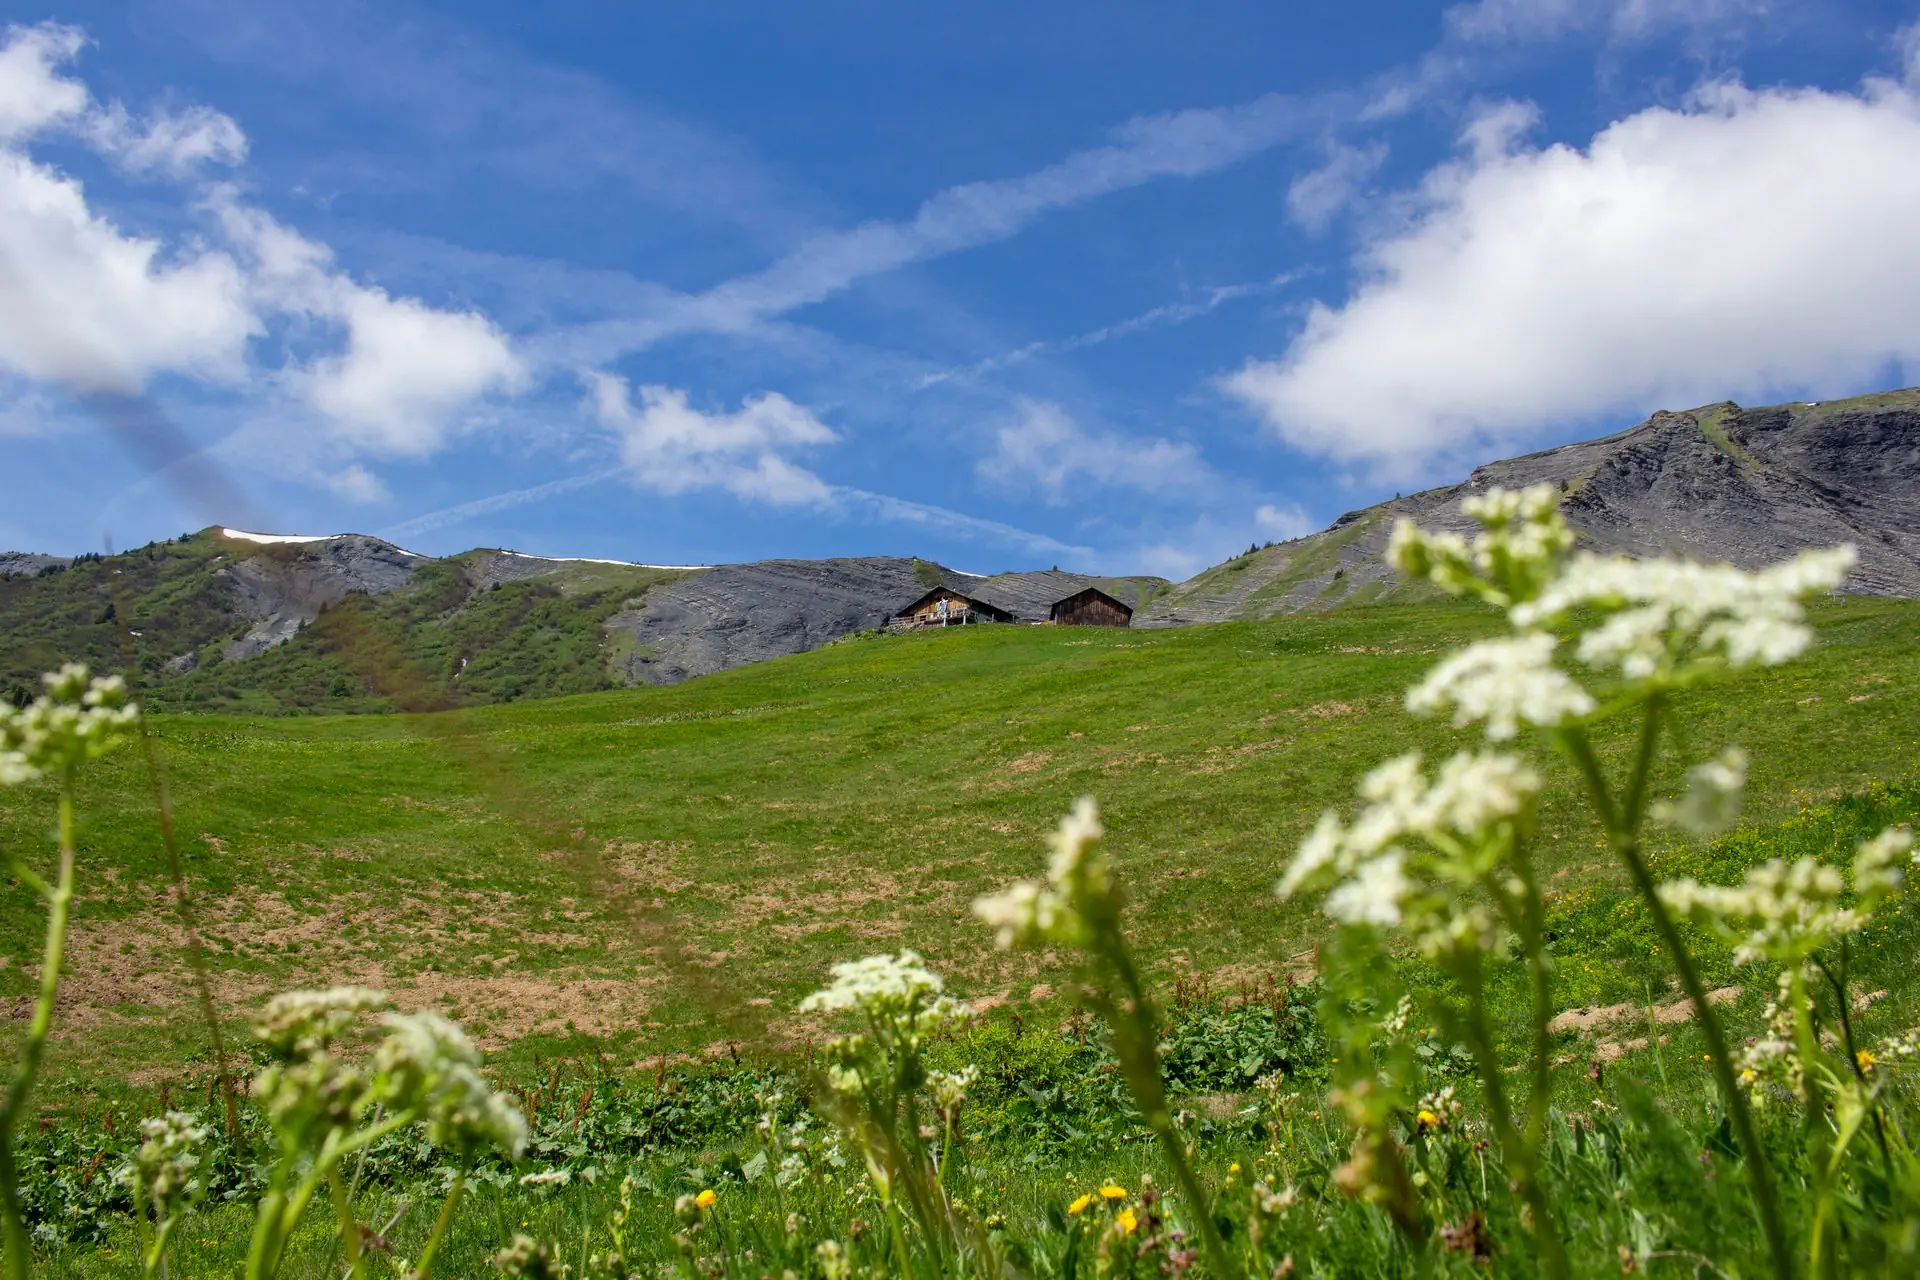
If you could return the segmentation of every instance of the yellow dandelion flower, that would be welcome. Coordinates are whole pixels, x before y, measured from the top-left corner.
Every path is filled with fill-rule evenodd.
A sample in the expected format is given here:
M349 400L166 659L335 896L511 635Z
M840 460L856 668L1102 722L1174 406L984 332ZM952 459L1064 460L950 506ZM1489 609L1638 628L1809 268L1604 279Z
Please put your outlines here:
M1131 1207L1121 1208L1114 1220L1124 1234L1130 1234L1135 1231L1138 1225L1138 1221Z
M1242 1171L1242 1167L1237 1161L1229 1165L1228 1174L1237 1174Z
M704 1189L695 1196L695 1204L702 1210L710 1208L717 1202L717 1193L711 1189Z
M1079 1215L1089 1206L1093 1198L1091 1192L1080 1196L1072 1202L1067 1211L1069 1215Z
M1418 1126L1422 1129L1428 1129L1437 1128L1440 1123L1440 1118L1434 1111L1423 1109L1418 1114L1416 1118Z
M1856 1057L1858 1064L1862 1071L1872 1071L1877 1063L1877 1057L1869 1050L1863 1049L1858 1051Z
M1751 1085L1757 1078L1756 1073L1751 1069L1746 1069L1741 1072L1739 1079L1739 1083L1743 1085Z
M1101 1186L1098 1193L1103 1200L1110 1201L1124 1199L1128 1194L1125 1189L1113 1183L1109 1182Z

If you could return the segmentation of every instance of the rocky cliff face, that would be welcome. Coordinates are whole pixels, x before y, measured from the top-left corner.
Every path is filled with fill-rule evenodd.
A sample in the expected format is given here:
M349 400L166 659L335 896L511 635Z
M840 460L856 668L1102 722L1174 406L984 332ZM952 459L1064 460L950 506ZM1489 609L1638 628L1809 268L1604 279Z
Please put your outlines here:
M230 661L248 658L287 641L322 612L355 591L375 596L406 586L427 558L366 535L346 535L303 542L262 546L255 554L215 569L213 575L227 587L235 613L254 622L246 633L224 645L223 657Z
M1429 527L1467 531L1472 524L1459 510L1463 497L1488 488L1550 483L1562 490L1564 512L1586 548L1637 555L1672 555L1755 568L1808 547L1853 542L1861 560L1845 591L1920 597L1920 388L1840 401L1746 409L1728 402L1677 413L1663 412L1627 432L1481 466L1462 484L1420 493L1345 515L1320 533L1238 558L1178 585L1136 615L1135 624L1161 626L1290 613L1408 595L1381 557L1395 520L1406 515Z

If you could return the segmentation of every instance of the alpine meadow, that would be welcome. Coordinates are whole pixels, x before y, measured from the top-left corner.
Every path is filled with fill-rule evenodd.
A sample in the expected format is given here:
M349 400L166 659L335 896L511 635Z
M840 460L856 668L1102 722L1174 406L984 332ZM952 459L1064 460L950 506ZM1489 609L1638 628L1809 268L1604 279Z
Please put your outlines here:
M1476 538L1400 530L1396 563L1464 600L1159 632L999 627L869 636L678 686L423 715L290 719L139 715L124 684L68 669L5 721L11 882L5 974L21 1019L4 1172L13 1274L409 1274L852 1273L1571 1274L1672 1265L1741 1274L1900 1271L1920 1242L1920 1158L1910 1145L1920 1002L1901 887L1911 845L1916 606L1906 601L1822 598L1848 571L1852 552L1814 553L1757 573L1576 554L1549 489L1475 499Z
M0 1280L1910 1280L1920 1259L1920 0L1269 0L674 3L669 0L0 0Z

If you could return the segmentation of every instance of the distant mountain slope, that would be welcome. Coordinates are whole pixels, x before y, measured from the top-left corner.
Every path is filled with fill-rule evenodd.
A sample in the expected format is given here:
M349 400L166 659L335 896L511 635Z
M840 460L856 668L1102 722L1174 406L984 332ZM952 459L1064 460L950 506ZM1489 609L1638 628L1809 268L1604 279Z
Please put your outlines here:
M804 652L852 632L876 628L907 604L935 587L945 586L1005 608L1021 621L1045 621L1052 602L1095 584L1126 600L1138 600L1170 585L1158 578L1103 579L1051 571L977 577L925 560L871 557L815 561L773 560L711 568L655 590L638 607L609 619L608 629L623 649L617 668L630 683L665 684L757 661Z
M1636 555L1663 554L1755 567L1809 547L1853 541L1860 549L1860 564L1845 590L1867 594L1920 596L1920 388L1836 401L1745 409L1729 401L1679 413L1662 412L1626 432L1481 466L1463 484L1422 492L1342 516L1326 531L1246 554L1177 585L1135 616L1135 625L1165 626L1292 613L1389 598L1411 600L1425 591L1396 582L1381 558L1395 520L1406 515L1429 527L1467 530L1461 499L1491 487L1552 483L1564 493L1563 509L1584 547Z

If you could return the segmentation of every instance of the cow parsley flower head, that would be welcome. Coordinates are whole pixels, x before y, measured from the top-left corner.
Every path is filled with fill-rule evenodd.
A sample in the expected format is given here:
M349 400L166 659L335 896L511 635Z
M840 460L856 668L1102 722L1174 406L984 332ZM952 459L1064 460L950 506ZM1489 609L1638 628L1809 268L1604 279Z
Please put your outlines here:
M383 1020L388 1032L374 1054L374 1091L392 1110L417 1109L430 1143L468 1155L489 1146L517 1159L527 1140L527 1125L517 1106L493 1090L479 1074L480 1052L457 1024L434 1012L423 1011L412 1014L388 1013Z
M999 894L980 897L974 904L974 914L996 930L996 943L1003 948L1042 941L1078 946L1088 939L1087 911L1113 908L1117 896L1110 865L1099 849L1105 833L1094 799L1083 796L1049 837L1051 852L1045 882L1017 882Z
M1864 915L1839 905L1846 884L1839 870L1805 857L1790 864L1778 858L1750 870L1743 884L1736 886L1703 885L1689 878L1659 885L1660 898L1674 911L1695 916L1735 942L1734 958L1736 965L1768 960L1783 964L1798 964L1838 936L1855 931L1864 923Z
M1543 632L1524 632L1518 635L1476 642L1448 656L1407 694L1406 705L1412 714L1425 715L1451 710L1455 728L1483 721L1491 741L1512 740L1522 723L1548 729L1593 713L1597 704L1590 694L1552 662L1556 638Z
M85 665L69 664L42 677L46 692L22 709L0 701L0 785L14 785L47 775L62 776L120 744L138 720L138 708L129 702L126 685L119 676L93 678Z
M1863 913L1873 910L1885 897L1899 889L1903 883L1905 866L1913 860L1914 838L1910 827L1893 826L1857 846L1852 872L1853 886L1857 898L1855 909Z
M1739 667L1779 665L1801 654L1813 636L1804 619L1803 600L1836 589L1851 570L1858 555L1852 546L1808 551L1758 572L1668 559L1635 560L1624 556L1577 555L1536 599L1518 604L1510 611L1514 625L1524 629L1558 624L1576 609L1600 610L1605 620L1582 636L1575 649L1578 660L1597 669L1614 671L1629 681L1669 679L1708 665Z
M1558 493L1552 486L1543 484L1516 491L1496 487L1462 501L1462 512L1483 527L1470 543L1458 533L1424 531L1406 518L1396 523L1387 552L1388 561L1408 577L1429 581L1450 594L1473 596L1503 607L1532 598L1543 586L1573 542L1572 531L1558 511Z
M1744 796L1748 763L1745 753L1737 748L1729 748L1718 758L1694 766L1687 771L1687 790L1679 802L1658 802L1651 811L1654 818L1699 836L1712 836L1730 829L1738 819Z
M1285 898L1306 890L1325 890L1324 913L1344 924L1408 929L1431 955L1484 946L1495 936L1491 921L1483 912L1449 901L1441 887L1486 877L1499 866L1542 783L1537 773L1518 758L1492 752L1462 752L1444 762L1429 781L1418 752L1391 759L1370 772L1357 788L1364 803L1349 826L1331 811L1323 815L1281 877L1275 892Z
M943 994L944 985L940 977L927 969L920 954L905 948L897 956L877 955L831 966L832 983L805 998L798 1007L801 1012L858 1009L876 1016L949 1007L953 1004Z
M169 1111L163 1117L142 1119L139 1126L143 1140L133 1157L116 1171L116 1180L138 1195L139 1201L157 1222L164 1222L200 1198L205 1190L195 1173L202 1161L209 1133L190 1112Z
M321 1051L348 1028L361 1013L386 1009L391 1003L384 992L357 986L339 986L322 990L297 990L274 995L256 1016L252 1027L254 1035L276 1054L285 1058L308 1057Z

